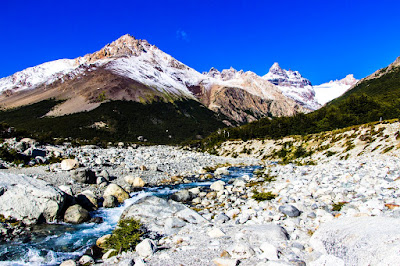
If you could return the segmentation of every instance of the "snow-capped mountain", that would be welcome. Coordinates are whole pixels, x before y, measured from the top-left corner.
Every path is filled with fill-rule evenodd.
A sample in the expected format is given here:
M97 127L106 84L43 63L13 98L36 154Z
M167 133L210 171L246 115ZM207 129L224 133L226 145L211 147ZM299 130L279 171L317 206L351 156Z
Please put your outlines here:
M278 87L282 92L286 96L292 99L304 107L311 110L316 110L322 106L316 101L315 96L315 92L310 81L302 76L298 71L286 70L282 69L276 61L269 70L267 74L263 76L263 79L267 80Z
M314 86L315 94L315 99L322 105L323 105L332 100L340 96L348 90L354 85L358 82L358 80L354 78L353 74L349 74L344 78L340 80L331 81L323 84Z
M252 121L261 117L269 115L274 116L291 115L304 110L299 104L284 96L276 86L252 72L237 71L233 69L219 71L212 69L207 74L202 74L180 62L144 40L139 40L129 35L125 35L96 52L74 59L64 59L46 63L18 72L11 76L0 79L0 104L6 108L27 105L51 98L66 100L47 115L57 116L95 109L104 101L119 100L142 102L164 101L168 102L181 99L190 99L199 101L213 111L222 113L229 118L241 123Z

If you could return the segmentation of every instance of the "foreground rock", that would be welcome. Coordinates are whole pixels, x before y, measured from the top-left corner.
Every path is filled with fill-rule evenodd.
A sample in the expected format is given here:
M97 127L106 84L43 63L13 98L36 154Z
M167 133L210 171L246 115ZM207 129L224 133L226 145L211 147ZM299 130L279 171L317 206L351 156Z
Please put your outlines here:
M110 184L106 189L103 196L104 198L110 196L114 196L118 201L120 203L125 202L123 201L129 198L129 194L122 188L116 184Z
M353 217L340 219L324 224L315 232L310 241L315 251L326 255L335 256L336 258L330 258L331 261L340 259L344 262L343 265L398 265L400 258L400 220L397 218L381 217Z
M59 189L41 180L34 179L28 176L0 173L0 214L6 217L11 217L23 221L27 224L34 224L40 222L53 222L60 214L66 199L66 194Z
M148 230L162 234L169 234L178 230L187 224L200 224L206 222L206 221L201 215L182 204L171 200L168 201L157 197L149 197L140 200L136 203L128 207L122 214L121 219L135 218L140 220L145 225Z

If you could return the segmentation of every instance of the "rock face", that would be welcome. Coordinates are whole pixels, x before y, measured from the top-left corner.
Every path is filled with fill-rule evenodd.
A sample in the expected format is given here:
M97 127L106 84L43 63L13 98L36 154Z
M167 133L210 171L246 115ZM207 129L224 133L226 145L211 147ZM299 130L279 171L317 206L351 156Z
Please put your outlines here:
M400 220L396 218L382 217L361 217L353 218L348 218L338 219L322 225L313 235L310 242L315 251L328 255L332 255L344 261L345 265L397 265L400 260L400 227Z
M3 193L0 193L0 213L6 217L12 217L18 220L23 220L25 223L30 224L41 222L41 218L46 222L52 222L59 216L67 196L59 189L41 180L37 180L26 176L0 173L0 186L2 189Z
M135 218L139 218L142 223L151 231L161 234L170 233L182 227L187 223L196 224L207 222L201 215L182 204L171 200L168 201L157 197L151 197L145 198L130 206L126 209L121 216L121 219Z

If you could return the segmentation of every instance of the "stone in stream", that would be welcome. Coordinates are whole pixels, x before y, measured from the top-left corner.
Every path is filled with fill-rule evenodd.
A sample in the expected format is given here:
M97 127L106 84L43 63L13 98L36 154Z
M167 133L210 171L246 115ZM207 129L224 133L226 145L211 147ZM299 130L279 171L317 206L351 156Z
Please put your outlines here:
M92 191L88 190L85 190L76 196L76 199L77 203L89 211L97 210L98 208L98 200L97 198Z
M66 200L66 194L59 189L47 183L47 182L22 175L0 173L0 186L2 189L2 193L0 196L0 213L6 217L11 217L17 220L21 220L27 224L34 224L43 221L48 222L52 222L60 215Z
M78 204L71 206L66 210L66 211L64 215L64 221L68 223L77 224L79 224L88 221L90 218L89 212Z
M104 196L103 199L104 199L103 203L103 207L108 208L113 208L117 206L118 206L119 203L117 198L115 196L109 195L108 196Z
M119 203L123 203L124 201L125 200L129 198L129 194L122 188L116 184L111 183L113 184L108 185L104 192L103 197L112 196L116 197Z
M192 193L185 189L179 191L174 193L174 194L170 196L171 199L178 202L185 202L190 201L193 197Z
M229 175L229 171L228 168L230 167L220 167L222 168L217 168L214 172L215 175L220 175L218 176L225 175Z
M101 237L96 240L96 244L99 248L104 249L106 248L106 242L111 236L111 234L107 234Z
M300 212L297 208L292 205L287 204L279 207L279 211L286 215L290 217L295 217L300 216Z

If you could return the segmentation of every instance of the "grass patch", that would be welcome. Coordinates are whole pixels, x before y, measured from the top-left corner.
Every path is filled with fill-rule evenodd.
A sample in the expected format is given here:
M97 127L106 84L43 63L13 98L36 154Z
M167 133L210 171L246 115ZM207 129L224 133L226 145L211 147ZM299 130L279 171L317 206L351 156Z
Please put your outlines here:
M335 211L340 212L342 208L346 203L347 205L347 202L340 202L332 204L332 211Z
M259 192L255 190L252 190L253 194L252 198L256 200L256 201L260 201L271 200L276 198L276 195L275 195L271 192L270 191L266 192Z

